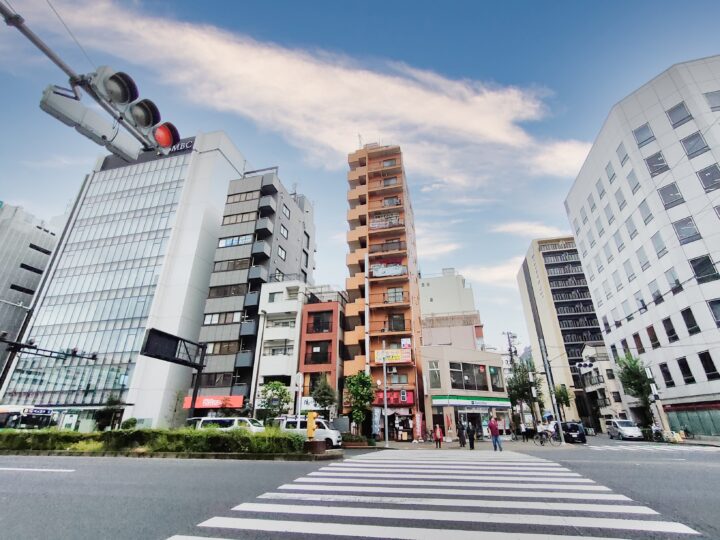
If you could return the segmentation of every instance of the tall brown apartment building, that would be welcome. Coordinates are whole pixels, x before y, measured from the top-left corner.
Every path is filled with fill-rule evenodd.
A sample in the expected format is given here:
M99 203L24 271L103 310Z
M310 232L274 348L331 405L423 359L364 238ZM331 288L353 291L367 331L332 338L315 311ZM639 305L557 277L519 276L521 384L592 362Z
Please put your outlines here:
M350 276L346 283L349 301L346 307L346 317L350 330L345 333L345 342L351 359L344 364L345 377L366 370L378 384L372 414L372 433L381 434L383 423L383 360L387 363L387 395L390 436L395 439L408 440L421 437L423 398L420 352L421 329L417 264L413 216L400 147L369 144L348 155L349 210L347 215L349 226L347 264Z

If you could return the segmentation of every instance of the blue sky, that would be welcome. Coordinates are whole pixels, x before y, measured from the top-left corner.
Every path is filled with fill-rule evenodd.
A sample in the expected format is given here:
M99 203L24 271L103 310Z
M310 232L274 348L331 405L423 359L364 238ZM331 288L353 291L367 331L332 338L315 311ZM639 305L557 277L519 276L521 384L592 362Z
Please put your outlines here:
M53 0L55 6L97 65L108 64L133 74L143 94L156 100L165 118L174 122L184 136L220 129L227 132L255 168L279 164L282 182L307 194L315 203L318 247L317 282L344 285L346 154L357 147L359 133L364 142L396 143L403 146L416 216L420 268L425 276L450 266L460 269L472 283L490 345L502 346L502 331L513 330L525 345L527 333L514 278L531 239L570 230L561 203L611 105L673 63L716 53L719 3L537 1L517 2L237 2ZM32 48L16 30L0 27L0 114L0 200L22 205L43 218L62 213L100 152L95 145L40 111L37 105L43 89L50 83L64 83L63 75ZM27 23L81 73L93 70L43 0L12 1Z

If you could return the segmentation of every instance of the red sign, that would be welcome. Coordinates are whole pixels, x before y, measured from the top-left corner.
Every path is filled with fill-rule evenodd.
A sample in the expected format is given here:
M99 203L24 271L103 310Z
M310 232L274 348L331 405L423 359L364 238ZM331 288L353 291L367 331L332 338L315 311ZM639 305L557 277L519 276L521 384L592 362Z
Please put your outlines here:
M196 400L196 408L208 409L211 408L242 408L244 401L244 396L240 395L241 396L198 396ZM191 397L184 397L183 409L187 409L191 408Z
M414 391L410 390L388 390L387 395L387 400L388 406L400 406L402 407L412 405L414 404ZM373 405L382 406L384 402L382 390L377 390L375 396L375 400L373 401Z

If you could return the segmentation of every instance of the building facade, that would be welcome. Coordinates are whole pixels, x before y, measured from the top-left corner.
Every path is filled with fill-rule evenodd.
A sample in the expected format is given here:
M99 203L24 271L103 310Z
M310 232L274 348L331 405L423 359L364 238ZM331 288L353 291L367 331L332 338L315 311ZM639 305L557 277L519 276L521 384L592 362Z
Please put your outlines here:
M524 312L529 334L535 368L541 372L545 372L542 353L546 353L555 386L566 386L571 398L569 407L565 408L567 419L586 418L590 415L576 395L582 391L576 364L582 361L582 350L585 343L602 340L599 325L575 243L571 236L532 241L517 277ZM543 378L541 387L546 411L553 411L549 398L548 379L547 374Z
M200 331L200 339L208 344L205 370L202 377L199 395L216 398L207 400L208 405L225 404L220 408L242 408L253 397L257 372L255 367L261 358L261 347L257 347L258 333L263 324L261 290L267 286L283 288L286 282L301 283L303 291L307 283L311 283L314 269L315 241L313 207L304 195L288 192L278 177L278 171L275 167L245 173L228 184L219 236L215 239L213 267L208 294L205 300L203 325ZM198 411L199 416L217 412L215 406ZM185 399L185 407L190 407L190 399ZM267 302L269 292L262 290ZM299 333L299 324L292 328Z
M0 202L0 244L2 248L2 258L0 262L0 332L7 332L8 339L16 339L47 265L57 242L60 231L54 231L45 223L39 220L19 207ZM8 354L4 346L0 346L0 387L2 387L4 369Z
M418 436L421 431L412 432L409 425L422 426L422 384L420 356L420 340L421 332L416 251L413 213L400 147L370 144L348 155L349 210L347 216L349 227L347 238L350 251L346 259L350 276L345 284L349 299L346 315L351 328L344 336L352 360L344 363L345 377L363 371L369 373L374 381L383 381L383 361L393 370L388 385L389 412L392 416L390 425L397 436L411 439ZM372 433L379 433L384 391L379 384L374 403Z
M613 106L565 202L597 311L603 324L605 344L615 358L628 353L639 357L650 367L671 427L676 430L687 424L696 433L720 434L720 339L720 276L716 267L720 252L720 129L716 124L720 113L720 55L673 66Z
M155 328L197 342L223 209L222 202L230 180L242 174L246 160L223 133L216 131L181 141L165 156L147 152L131 165L114 156L102 158L83 183L75 212L70 217L67 235L63 241L25 338L31 338L42 348L60 351L75 349L88 355L96 354L96 360L79 359L71 354L61 358L47 358L25 353L17 356L0 401L10 404L29 404L57 410L61 424L92 430L93 411L104 406L110 397L120 398L124 417L136 417L140 426L163 427L179 423L183 420L182 399L191 382L191 369L139 355L146 329Z

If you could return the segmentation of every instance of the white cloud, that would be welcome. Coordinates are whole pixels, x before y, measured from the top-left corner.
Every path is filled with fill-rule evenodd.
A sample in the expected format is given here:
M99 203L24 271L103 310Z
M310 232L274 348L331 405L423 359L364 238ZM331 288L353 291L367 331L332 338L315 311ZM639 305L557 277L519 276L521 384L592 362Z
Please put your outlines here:
M566 230L536 222L515 221L515 222L502 223L491 228L492 232L505 233L527 238L543 238L569 235L570 233Z
M522 124L542 120L547 113L542 89L504 86L473 80L460 80L392 61L364 65L351 58L317 50L290 49L206 25L148 16L134 7L105 0L79 0L75 2L58 2L60 11L73 14L71 28L86 48L121 57L124 61L149 68L156 78L196 105L250 119L262 128L280 133L293 145L303 150L310 163L333 169L345 168L345 154L357 146L357 133L402 145L411 175L418 174L429 180L429 190L439 185L478 186L512 174L566 176L575 174L588 145L577 141L543 141L530 135ZM24 5L29 20L67 40L65 31L41 3Z
M421 264L425 261L430 261L438 259L458 250L462 247L461 244L452 240L454 235L446 228L444 229L436 223L427 223L422 225L416 225L417 254Z
M484 285L491 285L510 288L517 288L516 277L523 260L522 255L493 265L483 266L479 265L460 268L459 273L469 280L476 283Z

